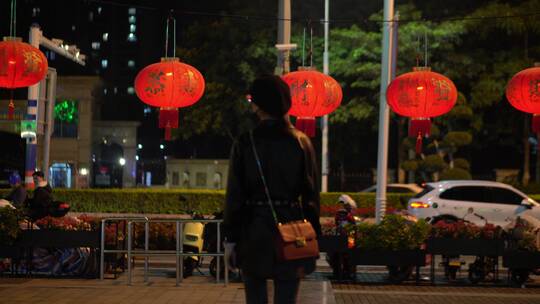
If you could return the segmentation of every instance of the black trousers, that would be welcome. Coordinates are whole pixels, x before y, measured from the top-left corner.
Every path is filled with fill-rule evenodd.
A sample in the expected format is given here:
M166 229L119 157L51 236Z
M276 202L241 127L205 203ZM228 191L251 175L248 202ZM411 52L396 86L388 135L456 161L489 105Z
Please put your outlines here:
M246 303L249 304L268 304L267 280L263 278L256 278L244 274L243 277L245 287ZM274 304L296 304L300 282L300 279L289 279L285 280L279 279L273 279L274 283Z

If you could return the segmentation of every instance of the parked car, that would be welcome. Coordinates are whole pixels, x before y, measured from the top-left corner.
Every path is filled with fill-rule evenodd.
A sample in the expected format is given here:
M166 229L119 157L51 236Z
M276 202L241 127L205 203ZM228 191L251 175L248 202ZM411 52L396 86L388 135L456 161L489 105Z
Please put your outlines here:
M408 193L415 194L420 192L424 189L423 188L413 183L409 184L391 183L393 184L387 184L387 193ZM359 192L376 192L377 185L373 185Z
M410 199L407 205L409 213L420 219L425 219L433 223L440 220L453 221L463 219L482 226L487 222L495 225L506 226L514 221L517 216L526 214L540 220L540 205L525 194L509 185L497 182L469 180L459 181L443 181L426 184L424 190Z

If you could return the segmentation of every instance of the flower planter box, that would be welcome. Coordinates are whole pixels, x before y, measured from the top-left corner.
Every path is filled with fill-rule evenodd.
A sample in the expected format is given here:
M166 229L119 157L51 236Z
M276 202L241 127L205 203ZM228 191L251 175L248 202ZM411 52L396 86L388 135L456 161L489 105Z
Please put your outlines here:
M508 251L504 253L503 258L503 266L512 269L535 269L540 268L540 252L536 251L524 251L516 250L514 251Z
M332 253L340 253L344 252L348 250L347 245L347 236L343 235L335 236L323 235L318 238L319 251L321 252Z
M377 250L368 250L360 248L357 248L349 251L351 264L360 265L367 265L390 266L425 266L425 250L399 250L395 251Z
M15 245L19 247L50 248L74 248L83 247L100 248L100 231L65 231L43 230L24 230L21 234Z
M464 255L487 256L498 256L503 254L504 250L504 241L497 239L492 240L486 239L463 239L441 238L431 238L426 241L426 252L429 254L436 254L452 256L455 255Z

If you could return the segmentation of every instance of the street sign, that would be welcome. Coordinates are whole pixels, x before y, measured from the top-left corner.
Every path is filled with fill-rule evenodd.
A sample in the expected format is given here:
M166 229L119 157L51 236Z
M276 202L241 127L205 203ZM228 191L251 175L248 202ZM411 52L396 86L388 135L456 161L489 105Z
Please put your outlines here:
M23 120L19 123L21 123L20 134L22 138L36 138L37 124L35 120Z

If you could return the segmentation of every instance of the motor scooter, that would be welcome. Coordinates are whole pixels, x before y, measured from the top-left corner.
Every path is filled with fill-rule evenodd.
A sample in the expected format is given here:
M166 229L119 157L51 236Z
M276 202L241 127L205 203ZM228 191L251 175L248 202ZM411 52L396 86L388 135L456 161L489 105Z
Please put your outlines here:
M182 237L183 241L183 249L184 253L201 253L203 249L204 239L204 224L200 222L188 222L184 224ZM192 275L194 270L199 268L202 264L202 258L198 256L186 256L183 262L183 266L184 278L188 277ZM194 212L191 212L191 218L195 220L199 219L204 219L204 217Z

